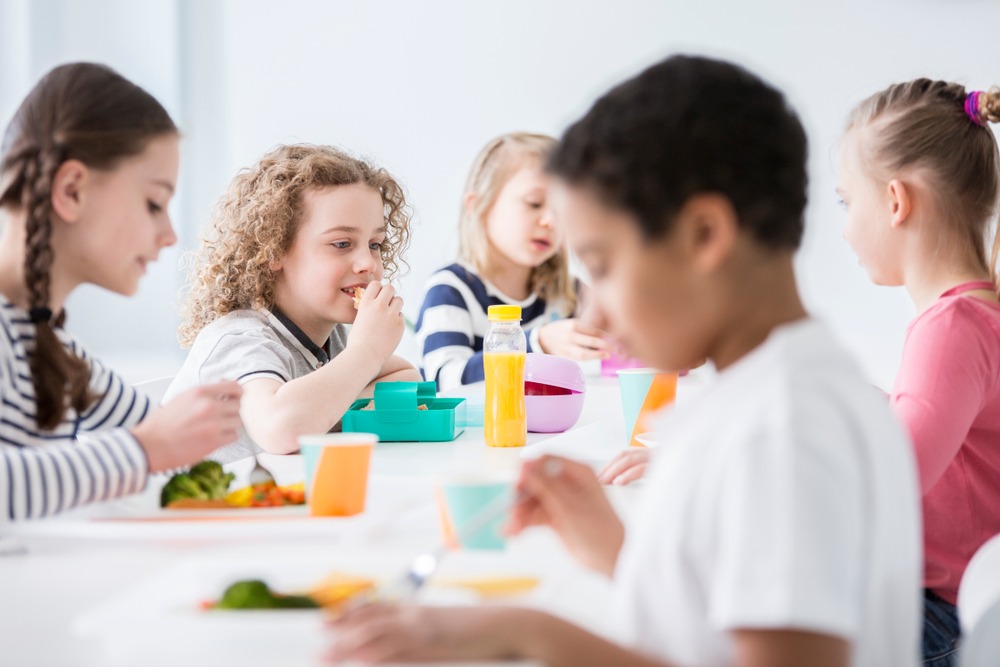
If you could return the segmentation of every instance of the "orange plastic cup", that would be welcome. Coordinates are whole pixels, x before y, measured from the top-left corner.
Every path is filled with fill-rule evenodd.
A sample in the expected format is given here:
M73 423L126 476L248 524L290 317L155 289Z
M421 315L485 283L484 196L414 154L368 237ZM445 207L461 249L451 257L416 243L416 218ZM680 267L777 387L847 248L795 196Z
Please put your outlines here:
M667 372L654 369L644 368L618 370L627 437L630 446L639 447L645 446L634 437L652 430L652 419L662 409L675 400L678 376L677 372Z
M377 435L366 433L340 433L302 436L298 439L305 466L306 499L311 516L351 516L363 512L365 507L370 460L372 451L378 440Z

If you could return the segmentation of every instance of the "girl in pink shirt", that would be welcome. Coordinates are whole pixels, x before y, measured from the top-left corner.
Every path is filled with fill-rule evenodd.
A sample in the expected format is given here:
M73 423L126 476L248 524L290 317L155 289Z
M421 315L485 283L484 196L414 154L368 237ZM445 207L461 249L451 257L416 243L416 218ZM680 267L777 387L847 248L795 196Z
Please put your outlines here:
M913 440L923 496L925 563L924 664L940 667L954 665L960 632L955 607L960 577L977 548L1000 531L1000 308L996 267L1000 240L995 241L988 259L985 239L996 221L1000 176L997 141L987 124L1000 121L1000 90L968 92L959 84L921 79L889 87L860 103L850 117L842 148L837 189L848 212L844 236L876 285L905 285L919 312L908 327L901 365L890 400Z

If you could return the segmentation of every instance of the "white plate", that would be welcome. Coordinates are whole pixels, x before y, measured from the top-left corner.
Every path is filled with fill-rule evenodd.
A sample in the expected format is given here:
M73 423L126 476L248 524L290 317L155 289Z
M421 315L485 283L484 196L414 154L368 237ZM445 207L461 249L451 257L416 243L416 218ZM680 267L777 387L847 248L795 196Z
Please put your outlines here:
M310 610L227 612L203 611L199 606L200 601L216 599L228 585L240 579L261 578L276 590L289 593L306 590L333 572L369 577L381 581L391 580L404 572L414 554L408 550L350 549L317 545L292 547L262 547L248 554L246 549L221 551L188 559L77 618L72 627L81 637L98 639L106 648L109 665L171 666L179 664L223 664L243 667L318 664L316 658L332 641L331 631L324 629L321 612ZM535 576L542 582L530 595L543 591L547 575L537 559L508 552L459 552L450 552L441 563L437 577L494 576ZM560 568L549 567L552 576L558 577ZM454 604L457 598L450 596L441 599ZM435 590L431 587L425 589L430 598Z
M4 527L4 534L27 537L64 537L105 540L168 542L222 542L236 540L281 539L299 537L321 537L328 540L353 539L364 537L410 508L420 504L433 502L433 495L426 483L414 479L381 476L370 479L365 513L352 517L310 517L305 506L216 510L166 510L158 507L158 490L152 487L142 494L86 507L58 516L36 521L18 522Z

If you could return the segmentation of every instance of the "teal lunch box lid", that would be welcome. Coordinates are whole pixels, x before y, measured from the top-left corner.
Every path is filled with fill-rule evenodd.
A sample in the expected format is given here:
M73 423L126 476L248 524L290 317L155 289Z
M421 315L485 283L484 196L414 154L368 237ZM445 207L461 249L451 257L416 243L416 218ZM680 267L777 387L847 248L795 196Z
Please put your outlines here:
M437 398L435 382L378 382L375 387L373 399L359 399L354 401L342 419L342 431L347 432L368 432L377 434L381 442L402 441L451 441L464 430L466 404L464 398ZM375 409L363 409L373 401ZM422 410L418 407L422 405L427 407Z

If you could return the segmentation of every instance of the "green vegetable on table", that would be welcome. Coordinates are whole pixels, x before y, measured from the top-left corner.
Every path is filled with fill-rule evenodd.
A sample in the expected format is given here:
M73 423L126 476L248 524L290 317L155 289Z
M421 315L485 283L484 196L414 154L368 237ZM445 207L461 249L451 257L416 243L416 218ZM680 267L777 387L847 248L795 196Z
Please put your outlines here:
M173 475L161 491L160 501L161 507L165 507L173 501L183 499L216 500L224 499L228 491L229 485L236 476L231 473L226 473L217 461L206 460L198 463L188 471Z
M242 610L247 609L270 609L319 608L319 604L310 597L303 595L282 595L272 592L264 582L259 580L246 580L233 583L225 591L221 599L213 605L214 609Z

